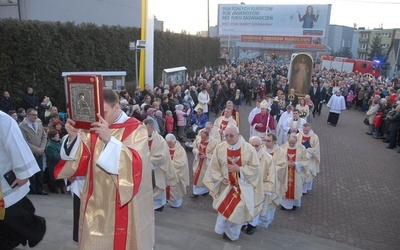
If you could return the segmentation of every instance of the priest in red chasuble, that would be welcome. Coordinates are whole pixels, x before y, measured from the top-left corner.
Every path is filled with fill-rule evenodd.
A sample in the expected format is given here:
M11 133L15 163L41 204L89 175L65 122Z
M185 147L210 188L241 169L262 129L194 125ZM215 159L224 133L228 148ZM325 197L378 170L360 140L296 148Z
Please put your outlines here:
M313 179L316 177L320 170L320 148L319 139L318 135L314 133L309 123L305 123L301 132L297 134L298 140L307 150L307 156L309 160L308 167L309 173L308 177L303 185L303 194L312 189L313 183Z
M213 198L213 208L218 211L218 215L215 227L215 232L219 234L223 234L223 238L232 241L238 240L243 223L250 221L261 211L261 204L264 199L263 188L262 184L259 180L261 173L259 167L259 162L256 150L239 135L239 129L234 125L228 125L224 135L226 140L217 146L211 159L210 165L205 175L203 182L209 190Z
M176 185L167 187L167 199L170 206L175 208L180 207L182 203L182 199L186 194L186 187L189 186L189 171L187 155L185 149L181 145L176 139L176 137L172 134L167 134L165 139L166 139L169 151L169 155L174 169L178 177L178 182Z
M288 181L287 190L285 195L282 200L281 204L281 208L284 209L294 210L301 205L302 190L303 184L308 176L308 161L306 148L297 140L297 136L293 135L289 135L288 141L281 148L286 152L288 167Z
M87 176L81 199L79 245L79 249L125 249L133 250L152 249L154 245L154 236L155 230L152 194L151 170L148 159L149 152L147 139L148 135L146 127L134 118L128 117L119 107L119 99L117 94L110 89L104 89L104 118L97 114L100 120L99 122L94 122L90 131L76 129L74 120L68 119L65 127L69 135L64 138L60 156L64 161L60 162L55 170L55 175L58 179L80 176Z
M199 134L193 144L193 149L192 151L194 156L193 167L193 193L190 198L198 198L198 195L204 195L208 194L209 190L203 183L204 176L207 169L209 165L210 160L213 154L214 150L217 145L217 141L211 138L209 133L205 128L199 132Z

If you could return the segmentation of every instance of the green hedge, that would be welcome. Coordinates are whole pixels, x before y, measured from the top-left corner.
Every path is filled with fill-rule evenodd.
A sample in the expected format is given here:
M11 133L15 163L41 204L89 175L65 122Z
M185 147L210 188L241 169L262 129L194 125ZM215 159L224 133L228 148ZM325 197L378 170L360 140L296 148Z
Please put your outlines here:
M29 21L20 21L12 19L1 19L0 24L0 85L3 91L7 89L20 106L20 95L31 85L40 99L44 95L50 96L53 103L63 109L65 101L63 80L60 72L75 71L127 71L126 82L135 82L135 63L134 52L129 50L128 46L130 41L140 40L140 29L115 26L98 26L94 24L55 23L51 22ZM193 74L191 70L204 68L204 66L216 66L219 61L219 40L211 38L204 38L166 32L155 31L154 42L154 82L161 80L162 69L181 66L186 66L189 70L189 75Z

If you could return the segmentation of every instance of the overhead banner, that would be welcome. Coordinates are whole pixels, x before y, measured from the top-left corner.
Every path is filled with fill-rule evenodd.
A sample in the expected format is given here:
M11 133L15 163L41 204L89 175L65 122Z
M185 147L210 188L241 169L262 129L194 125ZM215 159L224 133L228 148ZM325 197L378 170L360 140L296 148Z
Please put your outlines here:
M330 18L331 5L244 5L220 4L218 11L218 34L220 38L228 36L240 36L240 41L245 42L275 43L280 42L284 43L307 44L325 44L325 40ZM307 38L303 41L301 37Z

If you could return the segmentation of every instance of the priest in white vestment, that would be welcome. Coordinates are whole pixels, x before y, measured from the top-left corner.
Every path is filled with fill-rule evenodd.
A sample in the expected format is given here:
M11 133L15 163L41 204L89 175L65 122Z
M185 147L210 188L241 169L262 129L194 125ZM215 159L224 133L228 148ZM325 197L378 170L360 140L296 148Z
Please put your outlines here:
M218 215L215 227L215 232L219 234L223 234L223 238L232 241L236 241L239 237L243 223L250 221L261 211L261 204L264 198L262 183L258 182L260 177L259 162L255 149L239 135L239 129L234 125L228 125L225 131L225 135L226 141L219 144L215 150L208 168L203 183L210 189L210 193L213 198L213 208L218 211Z
M302 190L303 184L308 176L308 161L306 148L297 140L297 136L293 135L289 135L288 142L283 145L282 148L286 153L287 157L288 171L288 181L287 190L285 195L282 200L281 205L282 210L295 210L296 208L301 206Z
M228 108L225 108L223 116L217 118L214 122L214 126L218 131L219 132L221 141L223 141L225 140L224 133L225 130L228 125L233 125L237 126L237 124L235 120L232 116L232 109Z
M45 218L35 215L35 209L30 200L26 197L30 190L29 185L30 185L29 178L39 171L41 171L33 155L31 150L26 142L16 121L10 116L0 110L0 208L0 243L0 249L13 249L17 247L21 244L33 247L37 245L44 237L46 230L46 223Z
M259 225L263 227L267 228L270 224L273 221L276 209L281 203L282 199L285 194L287 190L288 171L287 162L287 158L286 153L277 143L276 134L268 133L266 137L265 143L262 148L269 154L272 156L273 161L276 171L276 180L277 182L276 187L276 191L271 198L272 198L272 202L268 205L267 212L265 207L264 205Z
M301 131L303 127L303 124L306 123L306 120L302 118L299 117L299 111L296 109L294 109L292 113L292 118L287 119L283 125L283 127L284 133L288 135L293 134L295 135Z
M258 136L254 136L249 139L249 143L254 147L257 152L260 164L259 166L261 177L259 181L263 187L264 191L264 200L261 205L262 211L256 216L247 224L246 233L252 235L255 231L258 225L265 227L265 222L267 219L267 213L272 209L275 211L276 206L273 205L274 200L278 199L278 196L276 192L277 188L277 180L276 169L271 155L265 151L261 140Z
M164 138L160 135L154 127L154 121L151 119L145 119L143 122L146 126L148 133L148 145L150 153L150 163L152 170L153 194L154 210L162 212L163 208L166 203L166 192L167 186L174 186L178 184L178 178L174 168L170 159L168 147L167 143Z
M301 132L297 134L298 140L307 150L307 158L309 159L308 166L309 174L303 186L303 194L308 193L306 192L312 190L313 182L314 178L316 177L320 170L320 148L319 137L314 132L311 127L310 123L305 123Z
M288 135L284 128L285 122L293 117L293 112L292 114L293 109L293 105L289 105L286 107L286 111L282 113L282 114L277 125L276 130L277 141L278 145L282 145L282 144L286 143Z
M254 128L251 124L256 114L260 113L261 112L260 103L261 103L260 100L257 100L256 105L256 107L252 109L252 110L249 114L248 118L248 122L250 126L250 132L249 137L252 137L254 134Z
M99 121L92 123L90 130L78 129L74 120L68 119L65 126L68 135L63 141L60 155L63 160L53 169L56 179L85 176L86 180L81 199L79 249L151 249L154 245L154 216L151 179L151 170L149 162L148 133L145 126L135 118L129 117L120 109L118 96L113 90L105 88L103 92L104 107L104 118L97 114Z
M182 199L186 193L186 187L189 186L189 172L187 155L185 149L181 145L176 139L176 137L172 134L167 134L166 139L168 145L170 160L171 158L172 165L178 177L178 184L167 188L167 200L170 206L174 208L180 207L182 204Z
M194 156L193 167L193 193L190 198L198 198L199 195L207 195L209 192L209 190L203 183L204 176L209 164L215 148L217 146L217 142L214 139L210 138L210 133L204 129L200 131L193 144L193 149L192 151Z

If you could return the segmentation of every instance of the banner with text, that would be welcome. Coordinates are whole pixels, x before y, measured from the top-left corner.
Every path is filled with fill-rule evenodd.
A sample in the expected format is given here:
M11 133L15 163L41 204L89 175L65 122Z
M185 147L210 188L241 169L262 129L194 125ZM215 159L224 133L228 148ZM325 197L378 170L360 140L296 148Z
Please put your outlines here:
M276 43L280 42L284 43L307 44L326 44L326 33L330 19L331 5L244 5L220 4L218 11L218 34L221 39L224 37L239 36L241 42Z

